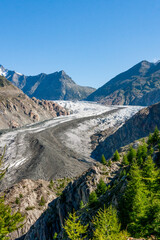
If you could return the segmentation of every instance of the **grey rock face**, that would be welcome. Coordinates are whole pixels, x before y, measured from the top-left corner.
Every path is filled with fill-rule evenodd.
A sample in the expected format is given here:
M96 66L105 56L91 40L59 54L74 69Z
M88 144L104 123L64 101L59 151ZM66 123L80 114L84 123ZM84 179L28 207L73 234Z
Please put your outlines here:
M111 157L115 150L120 148L131 143L140 138L142 138L148 136L150 132L153 132L156 126L160 129L160 103L158 103L146 108L144 108L141 110L135 115L130 119L120 128L112 135L107 138L97 146L95 150L92 152L92 156L96 158L98 160L103 153L107 159Z
M55 232L60 232L64 223L64 219L68 216L68 213L73 211L74 208L75 210L79 209L79 207L81 200L82 200L84 204L88 202L90 191L91 193L94 189L95 191L96 186L100 179L100 174L98 168L94 167L90 169L84 174L79 178L72 183L72 181L63 192L62 196L54 200L49 204L49 208L48 208L31 228L27 234L22 238L20 239L29 240L52 240Z
M151 63L146 61L142 61L128 70L118 75L87 97L87 100L92 101L98 101L102 103L112 105L112 104L119 105L140 105L144 106L153 104L160 101L159 93L160 89L160 62L155 63Z

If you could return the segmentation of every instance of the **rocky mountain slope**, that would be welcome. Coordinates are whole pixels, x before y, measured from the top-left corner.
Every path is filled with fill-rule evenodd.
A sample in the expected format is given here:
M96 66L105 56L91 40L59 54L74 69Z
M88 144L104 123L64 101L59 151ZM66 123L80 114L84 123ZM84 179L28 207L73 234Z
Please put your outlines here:
M104 154L107 159L109 159L115 151L117 149L119 149L124 146L140 138L145 137L151 132L153 132L156 125L160 130L160 103L158 103L141 110L131 118L120 128L113 134L105 139L104 141L100 142L93 152L92 153L92 158L93 156L96 160L100 159L102 154Z
M22 213L25 217L24 223L23 227L13 232L9 235L9 240L13 240L26 234L29 229L36 221L47 208L49 203L59 196L71 180L67 178L62 178L64 179L59 179L56 181L50 181L50 182L42 180L38 180L36 181L28 179L24 179L18 183L13 185L12 187L0 193L0 195L5 195L5 203L10 205L13 211L18 211Z
M84 225L89 224L87 231L89 235L86 239L90 239L93 235L90 235L93 230L93 224L92 220L95 216L97 212L100 208L104 208L104 203L106 207L110 205L114 206L120 213L127 209L122 204L122 200L125 201L124 195L129 188L128 184L130 184L132 175L127 175L134 171L135 163L128 162L126 163L123 162L123 156L127 154L130 150L130 146L126 146L122 150L119 161L112 160L110 164L104 165L96 163L93 167L89 169L79 177L73 181L69 183L69 184L62 193L61 196L53 200L48 206L48 208L35 223L26 234L20 238L17 238L17 240L34 240L32 239L41 240L49 240L53 239L54 234L58 233L57 239L68 239L64 234L63 228L65 220L70 212L76 211L79 218ZM105 191L98 196L97 189L101 179L106 186ZM136 143L135 152L143 146L147 146L143 139L139 139ZM156 160L159 158L159 153L156 142L154 149L152 154ZM97 193L98 199L93 201L91 205L90 198L92 192ZM147 239L160 239L152 235L150 238L147 237ZM138 190L143 191L143 188L135 190L135 194L139 194ZM138 203L142 204L142 199L138 196ZM130 195L134 205L134 194ZM145 157L144 167L148 162L147 158ZM140 239L138 238L132 238L122 238L127 240L134 239ZM145 172L146 168L145 167L140 170ZM156 233L154 231L155 235L159 232L158 227ZM138 211L139 214L139 209L136 208L134 211ZM138 176L137 174L132 177L135 178ZM137 215L135 216L135 223L137 219ZM153 232L150 229L150 234L146 236L148 236ZM150 151L150 146L148 146L148 151ZM140 232L138 235L145 234ZM151 169L158 172L158 171L156 167L155 170ZM134 232L134 235L137 235L137 232ZM99 190L103 190L100 186ZM150 227L154 229L154 225ZM81 202L84 202L82 207ZM147 141L148 137L144 140ZM121 219L120 214L119 221ZM111 223L115 225L115 222ZM151 163L153 167L153 162ZM133 182L136 184L136 181ZM143 179L140 181L144 181ZM147 222L148 225L148 219Z
M85 98L94 91L95 91L95 89L90 87L83 87L78 85L63 71L53 73L49 74L42 73L38 75L34 76L26 76L22 74L16 73L15 71L11 71L6 69L1 65L0 66L0 75L4 76L16 86L19 88L26 94L30 97L35 97L39 99L52 100L57 100L61 99L66 100L80 100Z
M160 101L160 97L159 93L160 89L160 62L155 63L151 63L147 61L142 61L134 66L128 70L118 75L87 97L87 101L98 101L102 103L112 105L110 104L121 105L139 105L144 106L153 104Z
M20 127L24 125L29 124L36 122L41 121L52 118L57 116L70 114L70 113L56 103L51 102L44 100L38 100L35 98L31 99L20 90L9 82L9 81L2 76L0 76L0 129L15 128Z

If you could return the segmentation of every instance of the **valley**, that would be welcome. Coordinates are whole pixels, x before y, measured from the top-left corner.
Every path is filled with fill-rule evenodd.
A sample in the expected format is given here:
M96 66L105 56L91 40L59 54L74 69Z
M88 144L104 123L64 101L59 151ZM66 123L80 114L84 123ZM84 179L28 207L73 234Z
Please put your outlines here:
M2 181L1 186L2 189L9 187L25 178L35 180L42 179L47 180L65 177L72 177L79 176L82 172L86 170L96 161L90 157L92 150L91 142L90 138L93 134L105 129L112 129L111 133L121 126L122 126L124 122L136 113L142 107L130 106L106 106L94 103L82 102L71 102L59 101L58 104L73 112L68 116L62 116L49 120L34 124L29 125L25 127L3 133L0 137L0 148L1 153L6 145L5 160L5 167L8 167L7 173Z

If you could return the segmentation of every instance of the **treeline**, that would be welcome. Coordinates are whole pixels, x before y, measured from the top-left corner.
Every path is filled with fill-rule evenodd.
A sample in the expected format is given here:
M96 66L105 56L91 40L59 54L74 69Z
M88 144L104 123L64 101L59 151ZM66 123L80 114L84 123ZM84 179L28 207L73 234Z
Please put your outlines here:
M97 211L94 217L87 222L83 222L83 217L80 216L80 213L70 213L68 219L66 219L64 227L64 239L82 239L105 240L128 239L128 235L137 238L148 238L152 236L150 239L160 239L160 171L157 165L160 164L159 158L160 154L160 137L158 129L156 128L153 134L150 134L147 141L143 141L141 145L140 144L136 150L131 146L129 150L123 157L122 164L124 167L125 176L124 181L127 182L124 193L119 200L117 209L111 206L108 206L108 202L106 202L105 206ZM86 206L81 205L81 213L83 214L82 210L87 211L87 208L94 211L94 207L98 202L100 196L106 194L107 191L111 191L101 179L97 186L97 190L90 195L88 205ZM119 161L120 159L118 151L116 151L112 160ZM102 163L107 164L105 159L103 154L102 159ZM56 234L54 239L58 239Z

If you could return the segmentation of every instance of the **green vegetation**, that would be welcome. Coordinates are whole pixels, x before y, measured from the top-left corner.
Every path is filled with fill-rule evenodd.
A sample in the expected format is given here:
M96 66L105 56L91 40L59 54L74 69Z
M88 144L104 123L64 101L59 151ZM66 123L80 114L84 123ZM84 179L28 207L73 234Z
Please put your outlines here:
M84 208L84 204L82 200L81 199L80 205L80 209L83 209Z
M50 183L48 186L50 189L53 189L54 184L52 179L51 178Z
M105 165L107 164L106 158L105 158L104 154L102 154L101 161L102 164Z
M106 185L102 178L101 178L98 185L97 186L96 192L97 196L98 197L104 194L105 194L106 190L107 190L107 186Z
M108 162L108 167L111 167L112 163L110 159Z
M17 196L15 202L16 204L20 204L20 200Z
M10 233L14 231L23 226L22 223L24 219L20 212L12 212L12 211L11 207L4 202L4 197L1 197L0 200L0 239L3 240L10 239L6 236ZM2 179L6 171L6 169L2 170L0 170L0 179ZM3 163L4 152L3 154L0 158L0 167L2 167Z
M110 206L107 210L104 206L104 210L100 209L98 211L96 215L93 219L92 222L94 226L93 239L96 240L104 239L109 240L119 240L119 239L123 240L123 239L125 240L128 234L120 232L121 224L120 226L119 221L117 215L116 210L114 209Z
M89 202L88 203L90 207L94 207L97 203L98 202L98 198L96 192L94 191L92 192L91 193L89 197Z
M54 181L51 179L49 184L48 187L50 189L54 191L55 191L57 196L61 196L62 192L64 189L68 184L71 180L70 178L61 178L63 179L58 179L55 181Z
M19 198L23 198L23 194L20 193L19 196Z
M43 196L42 195L40 202L39 201L39 206L44 206L46 202Z
M24 209L27 211L32 210L36 208L33 206L29 206Z
M120 158L118 151L116 150L113 156L113 161L117 162L118 160L119 162Z
M68 237L70 238L68 239L75 240L79 240L83 239L82 240L86 238L86 234L88 225L84 226L81 224L80 220L77 219L79 218L78 215L77 217L75 212L74 211L72 215L70 212L68 219L65 222L64 228Z
M128 165L129 163L127 156L128 155L124 155L123 158L122 164L124 165Z
M127 155L128 162L130 163L134 162L133 161L136 157L137 152L136 151L133 147L130 147L130 149Z
M97 189L90 194L89 198L88 207L83 208L73 215L70 215L68 220L66 220L65 225L69 220L70 227L66 233L69 239L73 239L73 229L83 229L83 232L80 232L77 238L97 240L126 240L129 235L135 238L143 238L147 239L152 236L156 240L160 239L160 171L152 159L152 154L157 158L156 161L159 162L159 148L156 148L160 142L159 132L156 128L153 134L148 137L147 144L144 140L138 147L137 150L132 147L130 147L129 151L124 155L122 163L126 167L122 169L113 184L113 186L121 184L123 191L116 200L117 200L117 206L118 212L111 204L112 200L107 197L110 196L115 196L115 188L107 188L103 180L101 179L97 186ZM101 201L109 208L102 209ZM83 213L88 214L84 222L83 221ZM77 228L74 227L77 222L79 224ZM104 195L108 190L109 194ZM79 230L75 230L77 234Z

